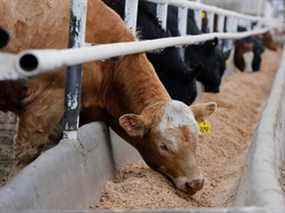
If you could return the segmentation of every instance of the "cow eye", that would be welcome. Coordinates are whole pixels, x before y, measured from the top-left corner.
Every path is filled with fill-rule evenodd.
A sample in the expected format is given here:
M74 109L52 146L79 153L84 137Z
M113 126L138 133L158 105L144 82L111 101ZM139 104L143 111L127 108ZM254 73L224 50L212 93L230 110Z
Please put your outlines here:
M164 144L160 144L160 149L167 152L170 152L169 148Z

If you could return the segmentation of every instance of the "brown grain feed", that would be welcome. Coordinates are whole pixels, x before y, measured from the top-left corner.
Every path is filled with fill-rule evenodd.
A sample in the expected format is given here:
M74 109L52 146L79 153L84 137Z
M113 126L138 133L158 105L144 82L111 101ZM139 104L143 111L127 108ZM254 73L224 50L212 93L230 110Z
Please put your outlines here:
M270 92L273 77L279 65L281 51L277 52L266 51L263 55L262 72L250 73L245 73L237 72L225 78L221 90L220 94L208 94L204 93L197 102L201 102L214 101L218 103L219 108L217 113L209 119L212 124L214 129L211 135L200 136L197 152L198 162L204 174L206 181L204 188L199 192L191 197L175 189L170 182L169 182L159 174L153 171L145 165L130 165L122 169L112 181L107 182L105 189L99 201L93 205L99 208L175 208L198 207L219 207L231 205L236 192L237 185L245 164L245 157L255 128L260 119L263 107Z

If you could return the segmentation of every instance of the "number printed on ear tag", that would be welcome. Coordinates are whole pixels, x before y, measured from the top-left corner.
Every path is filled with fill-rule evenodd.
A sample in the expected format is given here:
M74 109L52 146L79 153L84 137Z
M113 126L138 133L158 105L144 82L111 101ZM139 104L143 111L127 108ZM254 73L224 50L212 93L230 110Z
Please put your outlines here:
M206 121L199 122L199 129L201 134L210 134L212 131L212 127L211 123L205 120Z
M206 12L205 11L201 11L200 14L201 18L206 18Z

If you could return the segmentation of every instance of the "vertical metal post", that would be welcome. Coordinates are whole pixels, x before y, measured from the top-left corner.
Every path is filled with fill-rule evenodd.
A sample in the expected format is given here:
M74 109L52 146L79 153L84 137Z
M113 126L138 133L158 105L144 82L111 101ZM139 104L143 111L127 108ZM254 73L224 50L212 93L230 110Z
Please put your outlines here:
M218 15L217 13L218 21L217 20L218 24L217 31L220 32L224 32L225 18L225 16L223 15ZM222 50L224 50L225 42L224 40L219 40L219 45Z
M135 35L136 31L137 21L138 3L138 0L126 0L125 3L125 21L126 25L130 28L131 32Z
M223 15L218 15L218 32L224 32L225 18L225 16Z
M232 16L230 19L230 22L229 23L231 27L231 32L235 33L236 32L238 31L238 19Z
M166 4L157 4L157 9L156 7L157 13L157 17L161 24L162 28L166 30L167 28L167 19L168 5Z
M233 28L235 27L233 26L234 18L231 16L225 16L224 31L227 32L233 32L234 30ZM227 51L231 50L233 47L233 40L224 40L224 46L223 50L224 52Z
M179 8L178 11L178 25L179 31L182 36L185 36L187 33L187 22L188 8Z
M214 30L214 13L210 12L208 12L208 23L209 31L211 34Z
M182 36L188 35L187 34L187 20L188 12L188 8L179 8L178 11L178 28L181 35ZM185 50L184 48L180 48L181 52L181 55L184 60L185 57Z
M65 101L64 124L64 130L63 137L69 139L77 139L78 135L77 136L77 132L79 125L79 119L81 96L81 89L82 69L82 65L78 65L76 66L68 67L66 72L65 89ZM70 11L70 17L69 40L69 48L78 48L84 44L85 42L86 17L87 13L87 0L71 0Z
M202 28L202 23L201 10L194 10L195 18L197 25L200 31Z
M252 30L252 22L249 20L247 20L247 29L248 31Z

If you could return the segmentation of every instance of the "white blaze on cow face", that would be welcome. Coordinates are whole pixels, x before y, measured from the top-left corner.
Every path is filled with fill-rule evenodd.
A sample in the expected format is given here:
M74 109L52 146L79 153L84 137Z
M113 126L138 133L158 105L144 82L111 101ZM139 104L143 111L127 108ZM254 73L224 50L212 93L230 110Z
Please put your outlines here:
M165 110L158 127L161 133L163 134L167 129L174 128L179 128L185 126L190 126L194 134L198 135L198 130L199 132L197 121L196 121L193 113L189 107L183 103L179 101L174 101L173 99L165 108Z
M250 72L254 71L252 69L252 63L254 56L254 54L251 50L250 52L244 53L243 57L245 62L245 70L246 72Z

